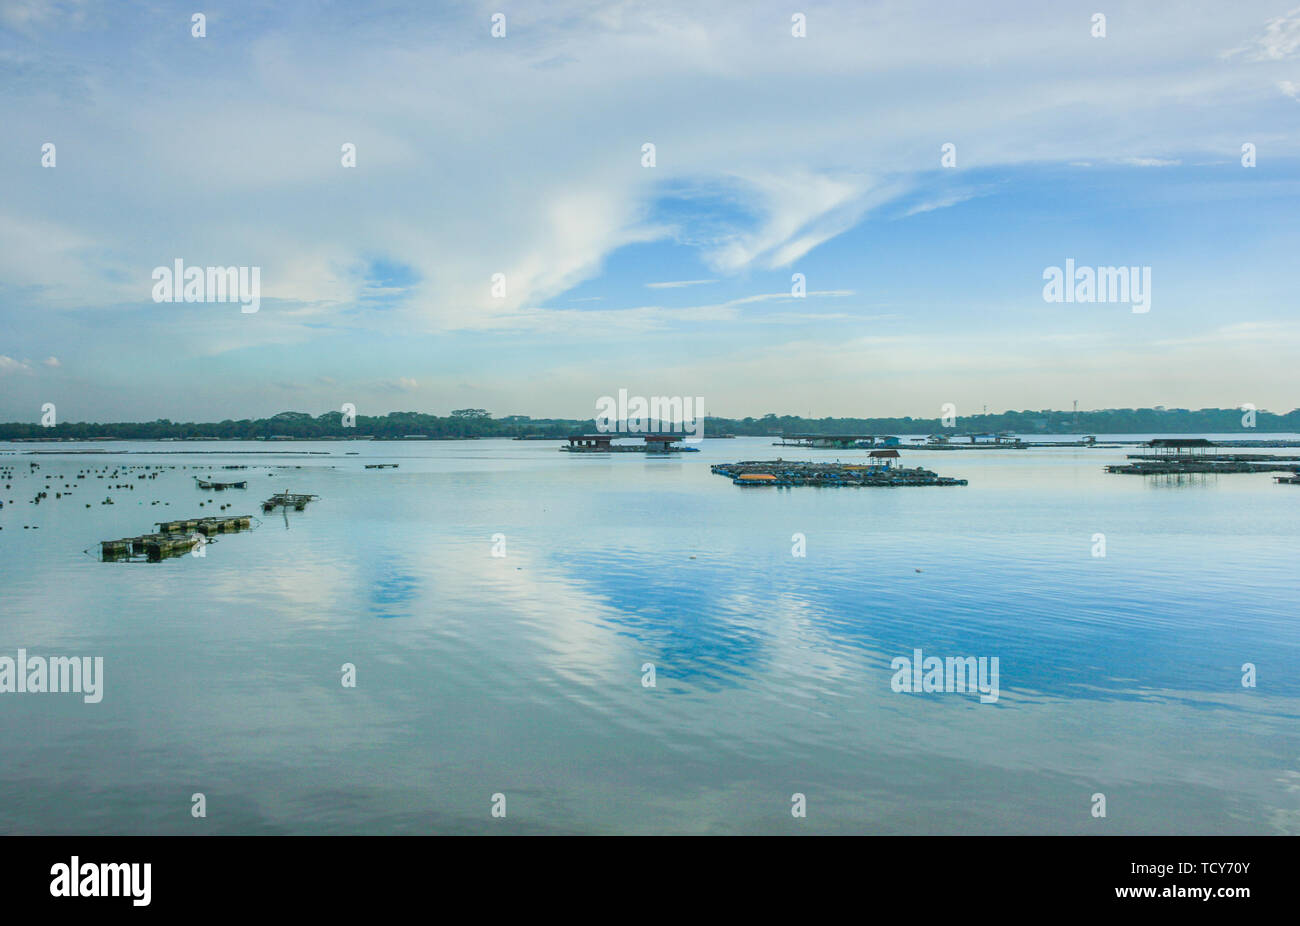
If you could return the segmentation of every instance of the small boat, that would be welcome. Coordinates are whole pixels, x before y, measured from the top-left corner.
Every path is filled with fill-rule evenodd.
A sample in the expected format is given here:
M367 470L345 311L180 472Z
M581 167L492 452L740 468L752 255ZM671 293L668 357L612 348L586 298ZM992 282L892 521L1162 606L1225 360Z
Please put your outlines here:
M194 476L199 488L203 489L222 490L230 488L236 488L243 489L247 487L247 481L227 482L206 481Z
M398 468L399 464L393 463L381 463L377 464L365 464L363 468L371 469L394 468Z

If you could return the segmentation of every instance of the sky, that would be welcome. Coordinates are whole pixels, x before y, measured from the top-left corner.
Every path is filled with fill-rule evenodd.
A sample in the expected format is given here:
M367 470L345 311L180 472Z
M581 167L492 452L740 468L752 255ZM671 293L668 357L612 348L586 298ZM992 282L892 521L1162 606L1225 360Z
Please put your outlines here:
M1296 408L1300 326L1294 277L1300 264L1300 5L1284 2L835 2L347 2L209 3L0 0L0 420L38 421L49 402L63 421L212 420L356 408L360 415L481 407L499 416L589 417L602 395L697 396L708 415L939 416L943 411L1154 406ZM1044 273L1072 265L1150 268L1149 311L1116 302L1047 302ZM154 301L154 271L174 264L258 268L261 303ZM355 167L344 166L343 145L355 145Z

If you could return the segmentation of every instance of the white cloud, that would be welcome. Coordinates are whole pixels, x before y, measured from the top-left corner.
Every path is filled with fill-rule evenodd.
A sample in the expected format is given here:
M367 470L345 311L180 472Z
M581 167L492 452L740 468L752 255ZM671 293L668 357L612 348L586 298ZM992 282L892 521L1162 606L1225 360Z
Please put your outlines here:
M1164 159L1149 157L1124 157L1116 159L1118 163L1130 166L1145 167L1158 167L1177 166L1182 164L1181 159Z
M226 18L220 74L195 63L213 50L105 20L102 41L115 55L84 55L85 32L70 37L51 20L0 64L20 71L52 61L77 60L77 74L48 68L53 96L76 89L87 97L55 108L39 88L5 95L0 111L9 137L58 140L59 167L39 170L34 146L0 153L0 169L33 181L10 185L0 219L0 311L38 325L98 308L120 311L123 325L62 329L129 348L143 341L183 358L241 354L284 344L323 350L339 328L396 339L445 332L529 332L597 338L743 320L773 327L802 318L841 322L863 308L805 314L800 303L761 311L743 298L684 308L651 305L587 312L553 306L568 289L599 276L615 250L633 243L670 241L708 269L654 268L655 276L709 274L724 286L772 289L810 253L905 195L913 216L964 201L947 186L966 169L1112 163L1117 152L1158 152L1123 163L1168 167L1237 149L1242 126L1263 126L1290 74L1218 60L1222 47L1251 38L1237 54L1267 63L1294 59L1300 9L1280 18L1270 0L1241 0L1219 16L1187 16L1170 30L1167 11L1133 3L1104 43L1088 38L1086 17L1074 32L1051 5L1010 0L995 18L977 6L930 0L906 4L830 4L809 9L809 39L788 37L789 8L767 1L727 4L705 16L687 2L590 4L584 0L556 0L512 13L509 40L489 40L480 8L445 7L434 22L426 9L392 3L381 17L352 17L326 5L308 30L277 14ZM224 306L153 306L149 271L178 257L194 265L261 266L263 310L247 317ZM384 289L388 302L366 276L376 260L406 267L414 283ZM10 349L59 353L73 370L90 366L71 344L31 338ZM1283 125L1264 143L1277 162L1300 153L1300 136ZM401 364L419 377L389 380L386 389L432 390L433 374ZM9 2L0 8L12 20L33 21L44 5ZM960 169L939 173L939 143L958 143ZM371 385L388 368L330 371ZM679 212L659 207L683 189L698 199ZM338 163L343 141L359 146L356 169ZM658 166L640 167L640 144L656 142ZM491 277L506 274L506 298L492 298ZM669 280L650 290L706 285L704 280Z
M62 19L73 26L79 24L84 16L82 8L85 4L85 0L0 0L0 22L9 27L21 30L26 30Z
M584 310L527 307L496 316L496 324L502 330L552 335L571 335L593 340L616 340L629 335L692 325L743 320L750 323L801 325L811 320L856 317L846 313L784 313L746 314L742 307L769 302L779 302L794 305L805 303L807 299L846 297L854 295L852 290L809 291L804 298L794 297L790 292L756 294L723 302L683 307L641 306L614 309Z
M767 268L787 267L818 245L852 227L872 205L876 205L902 190L891 186L887 193L865 176L831 176L804 170L793 170L780 173L752 173L735 177L750 200L760 205L762 219L752 230L735 235L704 255L707 262L721 272L734 273L754 263Z
M1231 343L1245 344L1292 345L1300 344L1300 322L1264 322L1246 321L1220 327L1206 332L1174 338L1167 338L1154 342L1157 346L1209 345Z
M393 20L291 33L271 19L248 25L235 67L219 83L189 75L188 46L159 48L153 71L169 78L147 86L116 79L118 65L92 62L95 105L68 121L59 172L72 150L85 149L77 169L118 196L121 208L87 212L68 183L13 204L0 233L0 279L43 289L42 305L82 307L140 300L152 267L178 256L200 264L262 266L264 297L297 323L337 323L389 332L499 329L508 318L600 273L607 256L622 246L673 236L676 229L649 219L656 196L678 184L730 192L741 214L724 233L700 241L701 258L723 277L754 269L786 268L917 184L918 174L938 166L933 125L961 141L962 163L988 165L1090 158L1102 151L1134 147L1128 126L1142 123L1171 150L1202 144L1201 123L1168 104L1193 93L1203 105L1232 97L1250 78L1207 70L1202 61L1220 42L1221 27L1195 22L1171 35L1156 16L1134 15L1109 43L1162 39L1138 60L1118 59L1097 77L1095 44L1060 44L1058 19L1028 4L998 22L935 4L867 9L850 6L811 12L815 40L792 40L769 26L780 7L737 6L722 31L684 5L592 7L576 1L514 16L509 42L466 45L461 33L482 23L454 18L431 30L397 8ZM367 261L377 256L407 264L419 275L408 304L397 312L355 312ZM12 132L30 134L49 120L38 100L6 103ZM1284 54L1292 31L1288 20L1269 24L1262 46ZM1054 48L1052 63L1029 88L1021 78L1046 42ZM651 137L658 145L658 167L640 168L640 143ZM345 140L358 144L358 167L342 168L338 148ZM497 271L507 274L507 298L492 299L489 280ZM786 99L792 104L757 117L753 100ZM956 202L942 194L912 208L920 213ZM971 48L998 65L971 71ZM926 42L915 42L917 23L927 23ZM140 235L120 235L124 218Z
M908 217L954 206L982 195L983 191L965 190L951 192L939 197L922 202L910 208L904 213L904 217Z
M710 284L718 282L716 279L706 279L702 280L694 280L674 281L646 283L645 286L652 289L663 289L680 288L699 285Z
M135 297L148 298L152 265L139 273L138 284L125 280L121 275L135 269L124 265L115 254L111 234L94 230L85 233L67 224L34 215L0 214L0 283L37 291L41 304L55 308L110 304Z
M1269 20L1265 25L1263 34L1225 53L1224 57L1241 55L1252 61L1284 60L1290 57L1300 50L1300 6L1285 14Z

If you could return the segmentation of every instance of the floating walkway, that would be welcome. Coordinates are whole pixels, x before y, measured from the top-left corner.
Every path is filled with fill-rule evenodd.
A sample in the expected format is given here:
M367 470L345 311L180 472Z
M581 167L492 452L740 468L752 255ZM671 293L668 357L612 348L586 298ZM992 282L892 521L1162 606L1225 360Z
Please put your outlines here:
M858 465L835 463L786 461L778 459L774 461L750 461L716 464L710 468L713 473L730 477L734 484L747 487L768 486L868 486L885 487L908 486L966 486L968 480L937 476L934 472L921 468L907 468L886 463L881 465Z

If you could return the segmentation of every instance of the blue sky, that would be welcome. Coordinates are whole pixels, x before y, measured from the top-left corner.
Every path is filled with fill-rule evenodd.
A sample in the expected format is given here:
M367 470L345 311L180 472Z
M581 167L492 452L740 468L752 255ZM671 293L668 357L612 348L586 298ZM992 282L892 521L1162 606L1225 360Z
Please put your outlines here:
M0 2L0 419L38 420L42 403L56 402L61 420L208 419L356 407L361 414L480 406L498 414L588 416L602 394L701 395L708 414L935 415L949 401L963 414L981 409L1154 405L1295 408L1297 219L1300 196L1300 9L1287 2L1108 4L1105 38L1092 36L1094 7L1071 3L806 3L807 37L792 37L790 4L586 3L204 3L207 36L191 36L191 8L172 3ZM150 272L180 258L189 266L260 266L263 298L257 314L223 303L153 303ZM1069 259L1079 265L1151 267L1151 308L1044 302L1042 272ZM507 14L505 38L489 35L494 12ZM340 165L342 144L356 144L357 167ZM791 298L792 274L804 274L808 296ZM40 166L44 143L56 144L57 166ZM940 166L943 144L956 145L956 167ZM656 144L656 166L642 167L643 143ZM1256 167L1242 166L1242 144L1256 145ZM494 273L505 274L505 297L491 293Z

